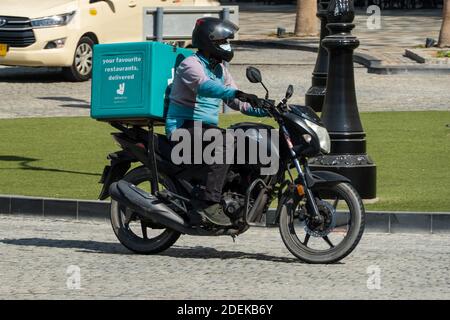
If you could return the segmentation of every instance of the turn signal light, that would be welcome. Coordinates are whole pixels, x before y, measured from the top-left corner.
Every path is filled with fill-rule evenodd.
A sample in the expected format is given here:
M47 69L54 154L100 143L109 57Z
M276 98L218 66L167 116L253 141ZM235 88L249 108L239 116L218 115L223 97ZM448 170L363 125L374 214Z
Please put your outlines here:
M305 142L309 144L310 143L312 139L311 135L307 134L305 134L304 133L303 138L305 141Z
M298 184L297 187L297 191L300 196L304 196L305 194L304 187L300 184Z

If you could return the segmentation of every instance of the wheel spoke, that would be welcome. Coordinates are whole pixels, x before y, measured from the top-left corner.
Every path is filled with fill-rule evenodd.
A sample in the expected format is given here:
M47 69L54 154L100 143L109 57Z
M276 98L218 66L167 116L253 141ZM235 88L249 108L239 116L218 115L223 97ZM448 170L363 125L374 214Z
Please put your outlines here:
M333 243L332 243L328 237L329 236L324 236L323 238L328 245L332 248L334 247Z
M334 209L336 209L338 205L339 200L339 196L337 196L333 204Z
M126 228L128 228L133 216L133 212L130 209L126 208L125 207L124 218L123 222Z
M141 223L141 227L143 238L144 239L148 239L147 231L147 227L145 223L142 220Z
M310 238L310 234L308 233L307 232L304 240L303 243L303 245L307 246L308 242Z

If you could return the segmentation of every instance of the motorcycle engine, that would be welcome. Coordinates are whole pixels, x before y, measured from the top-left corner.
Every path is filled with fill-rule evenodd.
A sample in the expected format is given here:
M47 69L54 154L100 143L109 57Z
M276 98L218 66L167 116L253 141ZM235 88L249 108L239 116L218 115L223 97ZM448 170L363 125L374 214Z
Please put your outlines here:
M243 196L236 193L228 192L223 195L222 202L222 207L225 214L233 221L235 221L242 217L244 210L243 212L245 202Z

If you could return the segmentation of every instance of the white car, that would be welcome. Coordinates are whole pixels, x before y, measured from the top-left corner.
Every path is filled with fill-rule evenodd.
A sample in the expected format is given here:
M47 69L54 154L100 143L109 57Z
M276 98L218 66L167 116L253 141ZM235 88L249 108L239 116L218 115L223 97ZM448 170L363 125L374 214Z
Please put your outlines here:
M91 78L93 45L101 43L132 42L143 40L143 7L181 6L218 6L218 2L214 0L0 0L0 65L19 66L30 66L63 67L63 72L67 79L73 81L84 81Z

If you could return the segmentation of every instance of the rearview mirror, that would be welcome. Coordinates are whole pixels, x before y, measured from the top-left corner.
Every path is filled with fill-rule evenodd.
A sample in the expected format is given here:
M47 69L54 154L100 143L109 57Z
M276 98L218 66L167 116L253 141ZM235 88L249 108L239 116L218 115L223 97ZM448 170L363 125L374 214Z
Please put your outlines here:
M293 85L289 85L286 92L286 97L285 95L286 100L290 99L292 96L294 92L294 90Z
M246 70L246 75L248 80L252 83L260 83L262 82L262 78L261 73L257 68L253 67L248 67Z

